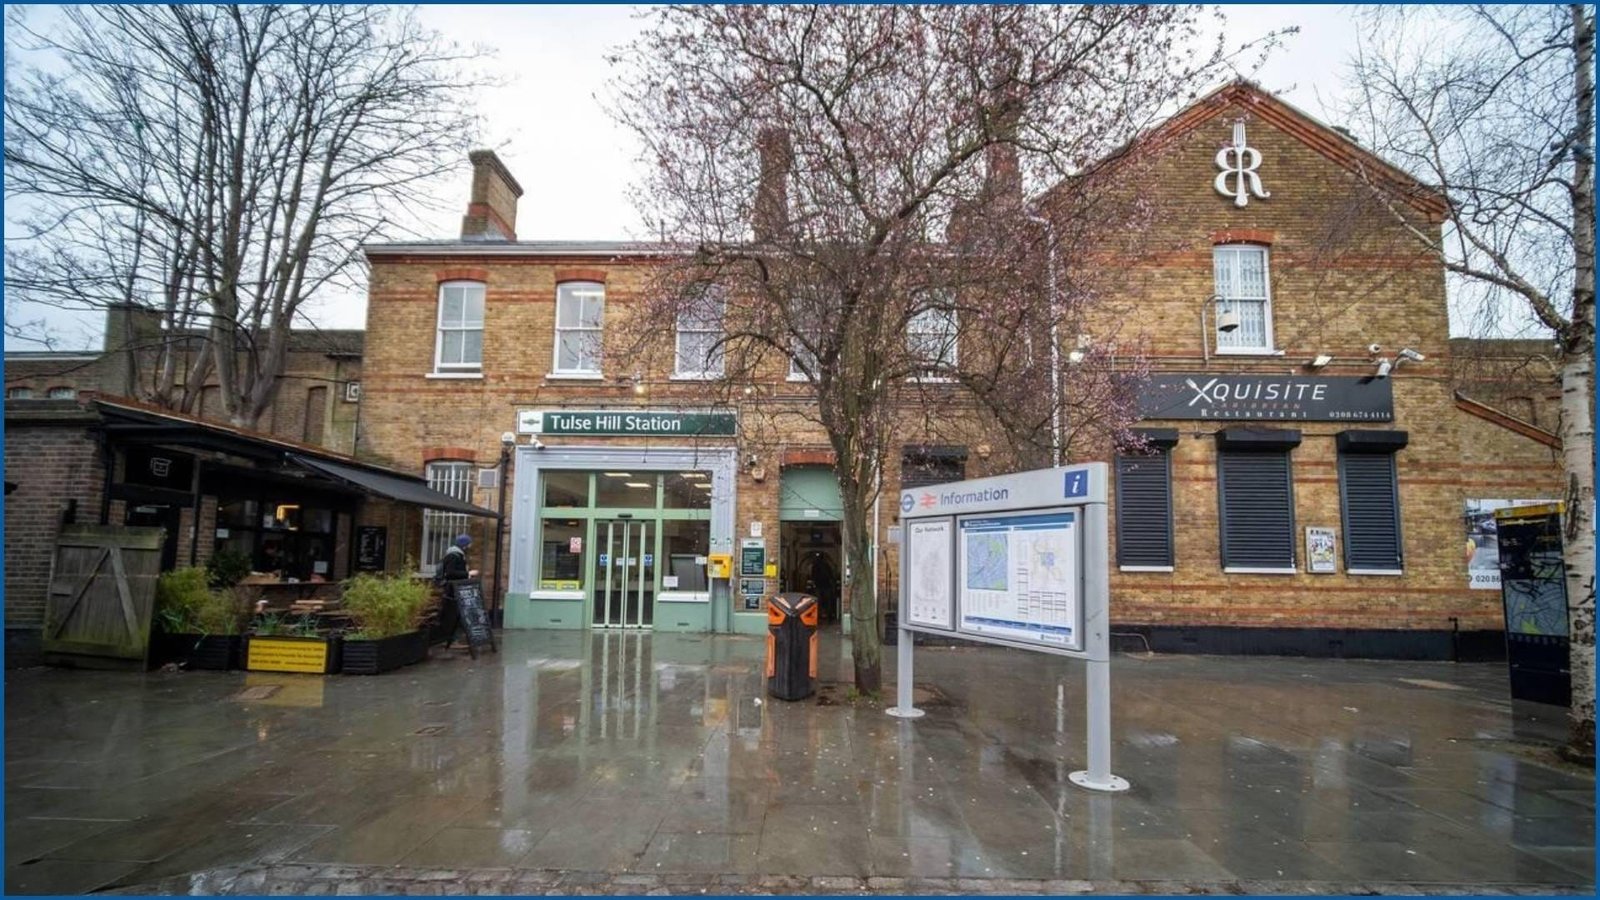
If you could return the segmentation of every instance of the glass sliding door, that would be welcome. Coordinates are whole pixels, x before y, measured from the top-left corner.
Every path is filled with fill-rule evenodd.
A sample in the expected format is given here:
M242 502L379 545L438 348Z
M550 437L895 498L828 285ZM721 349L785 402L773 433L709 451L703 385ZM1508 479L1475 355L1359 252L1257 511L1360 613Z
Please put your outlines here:
M617 628L646 628L652 624L656 584L655 558L658 529L656 521L630 519L601 519L595 522L594 587L593 624L598 627Z

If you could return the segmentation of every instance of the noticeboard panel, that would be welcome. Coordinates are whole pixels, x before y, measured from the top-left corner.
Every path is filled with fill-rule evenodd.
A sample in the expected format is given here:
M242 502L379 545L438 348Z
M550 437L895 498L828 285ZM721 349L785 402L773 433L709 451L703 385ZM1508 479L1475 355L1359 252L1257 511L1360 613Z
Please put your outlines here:
M1053 649L1080 652L1084 649L1082 587L1082 520L1078 509L1061 509L1044 512L966 516L957 520L956 564L957 632L989 639Z
M955 567L953 539L955 529L953 519L947 518L915 520L908 522L904 535L904 555L906 615L909 624L946 630L954 629L954 593Z

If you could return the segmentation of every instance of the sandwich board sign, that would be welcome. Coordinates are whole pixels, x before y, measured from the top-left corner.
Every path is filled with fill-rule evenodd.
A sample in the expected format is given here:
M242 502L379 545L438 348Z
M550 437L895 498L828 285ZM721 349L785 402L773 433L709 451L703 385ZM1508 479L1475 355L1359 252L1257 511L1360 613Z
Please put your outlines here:
M911 489L900 492L902 532L900 587L900 630L948 636L1082 659L1088 663L1088 769L1070 775L1079 786L1099 790L1125 790L1128 782L1110 773L1108 468L1105 463L1088 463ZM888 713L904 718L920 717L912 702L912 642L908 633L899 636L899 702Z

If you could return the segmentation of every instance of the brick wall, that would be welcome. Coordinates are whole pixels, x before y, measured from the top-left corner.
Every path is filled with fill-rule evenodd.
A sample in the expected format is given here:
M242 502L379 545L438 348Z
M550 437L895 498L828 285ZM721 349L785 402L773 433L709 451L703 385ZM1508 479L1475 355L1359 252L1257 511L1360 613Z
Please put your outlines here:
M55 541L70 500L77 503L76 522L97 523L100 511L104 473L97 446L82 420L26 423L8 417L4 447L6 480L18 486L5 500L5 626L37 628L42 624Z

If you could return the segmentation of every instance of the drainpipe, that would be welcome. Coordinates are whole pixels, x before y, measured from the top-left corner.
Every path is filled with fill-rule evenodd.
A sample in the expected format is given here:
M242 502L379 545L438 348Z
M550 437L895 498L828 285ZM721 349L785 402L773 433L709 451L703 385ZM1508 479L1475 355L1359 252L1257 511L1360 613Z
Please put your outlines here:
M1052 466L1062 466L1062 392L1060 359L1058 291L1057 276L1057 251L1055 233L1052 222L1046 217L1028 213L1025 220L1043 226L1048 244L1049 258L1047 265L1047 290L1051 320L1050 325L1050 361L1051 383L1051 454Z
M503 625L503 621L494 621L503 618L503 605L504 589L501 577L501 566L506 520L505 512L508 468L515 439L515 435L508 435L513 439L509 442L505 441L503 435L499 464L499 478L497 510L499 517L496 522L495 557L493 571L494 584L493 603L490 614L492 622Z

